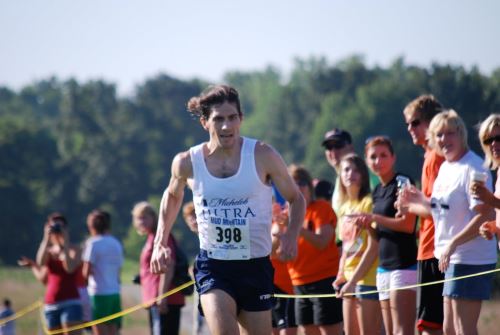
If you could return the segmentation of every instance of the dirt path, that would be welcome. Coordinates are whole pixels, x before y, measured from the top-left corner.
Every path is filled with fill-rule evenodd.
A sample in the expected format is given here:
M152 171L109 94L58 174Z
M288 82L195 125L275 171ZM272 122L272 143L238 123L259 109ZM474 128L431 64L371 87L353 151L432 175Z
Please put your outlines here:
M130 325L126 325L121 331L121 335L126 335L149 334L147 317L147 313L144 311L139 311L130 316L134 318L134 322ZM193 296L186 298L186 304L181 311L181 328L180 335L191 335L194 324L193 317ZM132 306L140 303L140 290L139 286L126 284L122 290L122 296L125 306ZM202 329L204 331L199 335L210 335L205 325Z

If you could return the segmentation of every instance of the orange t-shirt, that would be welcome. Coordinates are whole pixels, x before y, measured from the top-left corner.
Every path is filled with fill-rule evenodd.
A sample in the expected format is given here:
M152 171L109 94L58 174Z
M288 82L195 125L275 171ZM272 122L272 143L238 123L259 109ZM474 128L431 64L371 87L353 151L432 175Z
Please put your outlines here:
M287 266L287 262L284 262L276 258L271 257L271 262L274 269L274 285L280 289L288 294L293 294L293 287L292 282L289 275Z
M276 256L272 253L270 257L271 262L274 269L274 277L273 281L274 285L278 287L282 291L288 294L293 294L293 286L288 272L287 263L282 261ZM284 233L285 228L281 225L273 221L273 231L276 227L276 229Z
M288 263L290 277L294 286L302 285L312 283L329 277L333 277L337 275L339 264L339 254L338 249L335 243L335 236L333 235L326 248L321 250L316 248L303 237L299 237L298 242L298 254L295 260ZM328 202L322 200L318 200L309 204L306 211L303 228L314 232L323 225L331 225L335 231L337 220L336 215Z
M444 161L444 157L440 156L433 150L428 150L425 154L425 158L422 170L421 185L422 183L422 191L425 196L429 198L431 197L434 182L436 179L441 165ZM429 218L421 218L419 234L419 245L418 249L417 260L424 260L434 258L434 223L431 217Z

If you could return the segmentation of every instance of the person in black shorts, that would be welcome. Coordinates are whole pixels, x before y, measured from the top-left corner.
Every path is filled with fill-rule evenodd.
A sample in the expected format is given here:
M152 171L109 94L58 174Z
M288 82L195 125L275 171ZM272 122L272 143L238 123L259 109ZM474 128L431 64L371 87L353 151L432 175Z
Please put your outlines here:
M421 182L422 192L430 198L435 179L437 178L440 166L444 162L444 158L428 145L428 141L426 137L428 127L433 117L443 109L441 104L433 95L421 95L408 104L403 111L406 126L414 144L422 147L425 151ZM422 335L443 334L443 300L442 295L443 283L417 287L417 328ZM420 220L418 253L417 257L418 265L418 284L439 281L444 279L444 274L439 271L438 262L434 255L434 237L435 229L432 217L421 217Z
M279 236L281 245L277 251L283 261L296 258L299 229L304 217L305 208L304 199L288 173L282 158L272 147L259 141L241 136L240 131L243 114L240 107L239 94L234 88L226 85L209 86L200 96L192 97L188 103L188 111L199 119L202 126L209 134L209 140L176 155L172 163L170 182L164 193L160 206L159 222L151 264L152 272L157 273L167 270L170 253L167 244L168 237L182 204L185 186L189 186L192 190L200 241L200 252L195 261L194 272L197 290L200 295L201 306L211 333L218 334L270 334L273 285L273 269L269 259L271 248L272 183L290 204L289 216L290 220L287 231Z

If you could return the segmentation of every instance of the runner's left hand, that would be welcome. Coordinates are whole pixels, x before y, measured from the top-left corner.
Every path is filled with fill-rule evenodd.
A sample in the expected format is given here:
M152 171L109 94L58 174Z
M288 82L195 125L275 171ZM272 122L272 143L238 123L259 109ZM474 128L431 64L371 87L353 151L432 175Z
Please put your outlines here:
M282 233L276 234L280 241L280 245L277 250L277 254L281 261L288 261L292 260L296 257L297 253L297 239L289 233L285 232L286 233Z

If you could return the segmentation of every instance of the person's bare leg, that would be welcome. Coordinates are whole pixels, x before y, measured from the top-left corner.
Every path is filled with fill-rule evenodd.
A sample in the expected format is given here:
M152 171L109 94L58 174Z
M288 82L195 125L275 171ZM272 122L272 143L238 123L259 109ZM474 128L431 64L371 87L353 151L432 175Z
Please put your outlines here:
M477 325L480 314L482 304L482 300L473 300L455 299L451 299L452 307L454 312L456 329L457 334L478 335Z
M241 335L266 335L271 334L272 330L271 314L271 310L265 311L253 312L241 310L238 316L239 327Z
M104 323L96 325L99 332L99 333L96 334L103 335L116 335L118 332L118 325L115 323Z
M280 330L279 335L297 335L297 332L298 328L296 327L290 327L292 328L288 328L282 329Z
M388 300L382 300L381 299L380 304L385 331L386 335L392 335L393 333L393 327L391 311L390 299L386 299Z
M343 322L341 322L331 325L321 325L319 326L319 330L321 335L342 335L343 333Z
M303 325L299 326L300 331L299 334L310 335L319 335L321 334L319 329L318 326L314 325Z
M358 310L358 319L360 330L361 335L377 335L381 333L382 327L382 318L381 309L379 301L375 300L365 299L359 299L358 302L359 306Z
M420 333L423 335L442 335L443 333L442 329L436 329L424 328L422 332Z
M65 324L63 324L63 328L70 328L74 326L76 326L82 323L83 323L83 321L79 321L77 322L69 322ZM82 331L80 329L69 332L64 332L64 334L74 335L78 335L82 334Z
M359 324L356 310L357 308L357 299L353 297L344 297L342 302L344 326L344 331L346 335L359 335L360 333Z
M443 328L444 334L449 335L455 335L454 314L451 299L448 297L443 297L443 314L444 312Z
M394 334L402 335L415 334L416 310L416 292L413 290L397 290L390 293L391 308L391 312L393 324L393 330Z
M237 307L233 298L227 293L219 289L213 289L201 295L200 300L210 333L213 335L231 335L238 334L239 330L237 316ZM270 330L268 334L271 334Z

